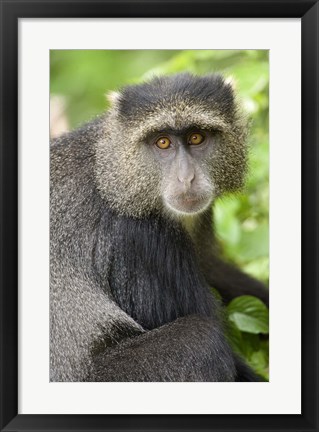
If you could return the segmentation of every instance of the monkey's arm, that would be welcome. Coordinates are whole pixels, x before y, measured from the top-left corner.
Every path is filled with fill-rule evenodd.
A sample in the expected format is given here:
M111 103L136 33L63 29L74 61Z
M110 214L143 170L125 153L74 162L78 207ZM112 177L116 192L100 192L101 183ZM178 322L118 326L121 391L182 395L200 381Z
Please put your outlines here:
M64 266L64 279L56 278L53 271L51 275L51 381L205 381L235 381L236 375L234 357L225 339L218 317L213 318L189 315L150 331L145 331L110 298L109 289L102 290L95 278L71 267L66 273Z
M211 254L203 265L204 274L207 282L209 285L217 289L226 303L230 302L234 298L241 295L250 295L258 297L260 299L268 306L269 300L269 296L268 291L262 282L252 278L230 264L225 262L217 256L213 254Z
M201 267L206 280L209 285L217 289L226 303L230 301L234 298L241 295L252 295L261 299L267 306L269 302L269 294L268 290L263 283L249 276L230 264L224 261L220 258L218 249L212 226L213 222L212 213L212 209L202 216L195 233L195 241L197 246Z
M107 349L93 359L92 375L88 377L88 381L124 381L128 382L149 381L235 381L236 377L235 359L216 322L212 319L193 315L177 319L173 322L156 329L130 339L125 340L115 347Z

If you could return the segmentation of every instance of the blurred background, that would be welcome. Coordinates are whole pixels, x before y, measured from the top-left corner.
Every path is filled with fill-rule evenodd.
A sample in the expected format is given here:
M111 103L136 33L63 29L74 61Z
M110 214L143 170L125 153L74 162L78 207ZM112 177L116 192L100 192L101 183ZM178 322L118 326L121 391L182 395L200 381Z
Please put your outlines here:
M50 50L50 129L51 137L55 137L88 121L108 108L108 104L105 95L108 91L116 90L127 84L137 83L155 75L188 72L199 74L218 72L233 78L237 91L245 109L251 119L249 169L245 190L240 194L224 197L215 203L215 228L226 260L234 263L244 271L268 284L269 269L268 244L269 229L268 224L268 178L269 162L268 129L269 108L268 93L269 84L268 51L263 50L81 50ZM250 296L242 296L232 301L227 307L230 341L234 349L247 360L254 369L267 380L269 376L268 359L268 309L260 300Z

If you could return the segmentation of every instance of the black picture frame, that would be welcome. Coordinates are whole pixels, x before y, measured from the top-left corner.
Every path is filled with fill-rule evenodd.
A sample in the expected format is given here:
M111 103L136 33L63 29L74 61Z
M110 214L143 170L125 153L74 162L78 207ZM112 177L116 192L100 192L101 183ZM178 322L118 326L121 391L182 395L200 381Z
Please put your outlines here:
M317 0L201 0L197 1L177 0L172 1L132 0L69 1L49 0L35 1L25 0L0 0L1 10L1 115L0 119L1 145L1 274L1 414L0 423L1 431L177 431L185 430L204 431L319 431L318 356L318 273L316 269L318 262L318 152L319 38L319 5ZM18 18L62 18L99 17L134 17L145 18L156 17L275 18L301 18L302 28L302 265L302 415L296 415L18 415L18 408L18 244L18 44Z

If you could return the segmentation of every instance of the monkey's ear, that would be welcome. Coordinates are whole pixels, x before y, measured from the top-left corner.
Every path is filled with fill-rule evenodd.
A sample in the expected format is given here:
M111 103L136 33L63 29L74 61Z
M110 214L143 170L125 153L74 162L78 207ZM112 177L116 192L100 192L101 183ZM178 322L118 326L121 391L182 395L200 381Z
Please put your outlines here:
M236 79L232 76L228 76L225 80L226 81L224 81L226 85L231 87L234 92L237 90L237 83Z
M111 91L106 94L106 97L108 101L112 107L116 106L120 98L120 94L119 92Z

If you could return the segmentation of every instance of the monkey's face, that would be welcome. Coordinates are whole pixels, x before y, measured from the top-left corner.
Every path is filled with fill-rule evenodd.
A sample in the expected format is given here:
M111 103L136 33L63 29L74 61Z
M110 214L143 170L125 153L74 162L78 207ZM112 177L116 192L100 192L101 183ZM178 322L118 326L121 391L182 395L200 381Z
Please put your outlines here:
M188 128L182 131L172 130L165 130L159 133L156 133L149 137L146 143L149 147L160 168L162 174L161 189L162 198L164 206L175 213L180 214L196 214L206 209L211 203L214 196L214 189L210 171L207 162L212 159L217 137L212 131L204 130L199 130L195 128Z
M112 107L109 114L102 139L97 143L96 177L99 190L110 206L119 213L140 218L167 210L170 215L193 215L206 209L215 197L224 193L238 190L242 186L246 163L246 123L236 102L232 87L219 75L196 77L185 73L173 76L156 78L146 83L126 87L118 93L112 93L111 98Z

